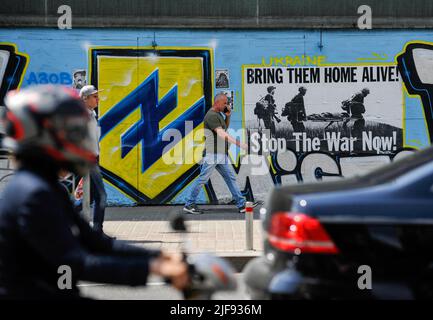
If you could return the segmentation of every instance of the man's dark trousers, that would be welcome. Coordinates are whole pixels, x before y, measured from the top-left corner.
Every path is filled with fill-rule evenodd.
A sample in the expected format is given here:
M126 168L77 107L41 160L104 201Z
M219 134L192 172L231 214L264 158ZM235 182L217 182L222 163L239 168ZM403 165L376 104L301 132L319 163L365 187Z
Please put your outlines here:
M90 171L89 175L90 179L90 186L91 196L93 204L93 228L97 231L103 232L103 225L105 214L106 203L107 197L100 170L99 166L95 165Z

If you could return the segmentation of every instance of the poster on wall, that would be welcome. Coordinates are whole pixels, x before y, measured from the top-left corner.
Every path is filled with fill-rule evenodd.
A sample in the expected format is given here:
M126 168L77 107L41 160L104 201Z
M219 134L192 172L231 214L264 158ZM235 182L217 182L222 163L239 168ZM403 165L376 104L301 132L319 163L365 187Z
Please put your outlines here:
M23 77L30 59L28 55L18 51L17 45L10 43L0 43L0 105L3 105L3 100L6 95L8 91L16 89L20 87L22 83Z
M223 70L216 70L215 74L215 78L216 88L219 89L225 89L229 88L229 71L225 69Z
M73 77L73 88L79 90L86 85L87 85L86 74L86 70L84 69L74 70L72 77Z
M298 153L320 151L333 154L392 154L403 147L403 105L402 84L396 65L345 65L343 66L296 67L285 68L273 67L244 67L243 72L244 116L246 129L254 151L271 147L263 145L264 141L274 140L279 149L290 149ZM267 139L262 139L265 132Z

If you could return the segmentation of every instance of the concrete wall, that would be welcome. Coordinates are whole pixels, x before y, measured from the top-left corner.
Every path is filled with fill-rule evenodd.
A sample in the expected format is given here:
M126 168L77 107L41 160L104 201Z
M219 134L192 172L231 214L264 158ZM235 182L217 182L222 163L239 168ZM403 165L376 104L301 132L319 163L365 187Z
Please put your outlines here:
M101 146L101 163L111 205L125 205L167 203L183 203L191 185L198 173L200 156L187 164L166 163L162 157L174 154L182 148L179 159L188 159L193 153L201 155L202 145L189 139L203 127L202 120L216 92L223 91L233 97L232 134L244 140L255 132L264 133L267 125L253 113L257 102L266 95L268 86L276 86L274 95L280 124L275 121L277 142L286 144L273 152L262 149L247 156L232 146L230 151L239 184L248 197L263 198L274 184L292 184L310 181L339 179L364 172L431 144L432 133L431 76L433 67L431 49L432 30L392 30L372 31L312 30L248 31L168 30L146 29L134 30L96 29L59 30L37 29L0 29L2 69L1 100L8 89L43 83L55 83L73 86L73 72L85 69L87 83L92 83L102 89L99 113L102 131ZM300 86L308 88L304 98L307 118L302 130L281 114L285 106L297 93ZM228 202L231 197L221 178L216 172L200 194L200 202ZM341 102L360 92L365 87L371 91L364 101L365 110L362 121L345 117ZM164 141L164 133L173 128L179 129L181 139ZM156 48L150 45L156 40Z

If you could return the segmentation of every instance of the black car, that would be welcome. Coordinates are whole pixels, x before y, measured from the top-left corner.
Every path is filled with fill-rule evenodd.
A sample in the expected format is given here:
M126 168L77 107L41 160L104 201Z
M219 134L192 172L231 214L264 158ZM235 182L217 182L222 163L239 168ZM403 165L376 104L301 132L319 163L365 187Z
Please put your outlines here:
M247 289L253 299L275 298L306 299L433 299L433 148L429 147L380 168L366 175L337 181L278 187L272 190L265 205L266 213L263 219L264 239L264 255L249 262L244 270Z

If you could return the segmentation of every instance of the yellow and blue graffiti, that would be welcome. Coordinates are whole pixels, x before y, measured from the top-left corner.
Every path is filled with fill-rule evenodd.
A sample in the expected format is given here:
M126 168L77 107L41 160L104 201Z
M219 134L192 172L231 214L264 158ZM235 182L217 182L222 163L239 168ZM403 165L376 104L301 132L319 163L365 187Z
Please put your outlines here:
M16 45L8 43L0 43L0 84L1 82L0 91L0 104L3 104L4 97L9 90L13 90L19 88L22 82L29 60L28 54L18 53Z
M193 145L186 148L183 140L191 138L197 130L203 127L203 117L212 103L212 50L205 48L164 48L156 50L152 48L94 48L90 50L91 82L100 89L99 119L101 127L100 153L100 163L104 177L108 183L139 203L164 203L169 201L184 188L198 173L198 164L167 164L162 159L163 153L167 152L165 147L173 141L164 141L163 134L172 129L177 129L182 134L182 140L177 142L173 149L184 148L183 157L188 153L197 154L202 149L202 145ZM193 125L189 128L184 125L187 121Z

